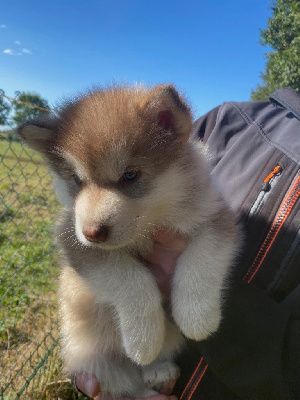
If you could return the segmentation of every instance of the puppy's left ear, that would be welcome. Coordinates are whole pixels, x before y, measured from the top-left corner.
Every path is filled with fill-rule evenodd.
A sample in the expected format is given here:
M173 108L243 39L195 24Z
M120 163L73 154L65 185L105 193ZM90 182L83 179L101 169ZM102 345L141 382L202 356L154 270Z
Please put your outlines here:
M45 156L50 149L55 135L53 122L50 118L49 120L45 119L46 120L30 120L25 122L17 128L16 132L21 139L29 146L36 151L40 153Z
M142 104L141 108L146 117L150 119L167 133L171 134L183 144L188 140L192 126L192 117L190 109L188 106L172 85L160 85L155 87L150 91L146 101Z

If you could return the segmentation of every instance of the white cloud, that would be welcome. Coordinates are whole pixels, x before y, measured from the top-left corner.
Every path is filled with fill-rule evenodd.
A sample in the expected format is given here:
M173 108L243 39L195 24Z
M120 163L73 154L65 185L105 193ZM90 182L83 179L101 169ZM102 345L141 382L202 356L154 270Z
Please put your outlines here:
M9 49L5 49L3 52L3 53L11 55L13 55L13 50Z
M0 24L0 28L4 28L3 29L7 28L7 26L3 24L1 26Z
M33 54L32 51L27 48L24 48L20 49L21 43L19 40L15 40L13 43L19 47L14 46L14 49L9 48L4 50L3 51L4 54L7 54L13 56L21 56L26 54L31 55Z
M29 50L25 48L23 48L22 52L23 50L23 54L24 53L32 55L32 52Z
M25 54L27 54L32 55L33 53L28 49L24 48L23 47L22 52L13 50L14 49L7 49L3 50L3 53L6 54L13 56L21 56Z
M10 49L6 49L2 51L4 52L2 53L10 55L19 56L23 54L19 52L17 52L13 51L15 50Z

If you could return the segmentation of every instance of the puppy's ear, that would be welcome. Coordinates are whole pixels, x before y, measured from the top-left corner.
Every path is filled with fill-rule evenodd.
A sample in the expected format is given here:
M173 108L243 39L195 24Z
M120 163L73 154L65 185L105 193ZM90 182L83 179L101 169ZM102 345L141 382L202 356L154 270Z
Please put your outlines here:
M55 135L54 128L54 124L49 121L45 120L31 120L24 123L17 128L17 133L22 140L30 147L36 151L42 154L46 155L51 147Z
M142 109L145 114L149 118L165 131L171 133L184 144L188 139L191 131L192 123L192 117L190 109L172 85L160 85L155 87L150 91L146 101L142 105Z

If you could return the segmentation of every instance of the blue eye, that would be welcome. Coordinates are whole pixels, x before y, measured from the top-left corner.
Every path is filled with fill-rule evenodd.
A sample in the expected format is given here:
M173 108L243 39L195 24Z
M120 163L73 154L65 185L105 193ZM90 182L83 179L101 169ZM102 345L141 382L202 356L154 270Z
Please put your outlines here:
M136 181L139 175L139 173L135 171L126 171L122 176L123 181L126 182L132 182Z
M72 177L77 186L81 186L82 184L82 180L75 174L73 174Z

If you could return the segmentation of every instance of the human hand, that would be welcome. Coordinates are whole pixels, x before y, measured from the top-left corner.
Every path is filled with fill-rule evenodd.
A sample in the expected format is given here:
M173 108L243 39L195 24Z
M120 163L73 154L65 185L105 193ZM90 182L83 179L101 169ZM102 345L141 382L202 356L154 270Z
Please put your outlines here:
M84 394L95 400L112 400L107 397L103 398L100 391L100 386L95 376L94 375L90 375L83 373L78 373L73 379L73 383L77 390L78 390ZM143 400L177 400L176 396L169 396L165 394L158 394L160 395L155 395L143 398ZM127 398L122 398L122 400L131 400L133 399ZM142 400L141 398L136 400Z
M161 229L151 234L154 242L153 251L142 261L149 269L155 278L159 288L162 294L163 300L167 300L170 293L170 282L176 266L178 257L180 256L186 247L187 243L187 238L180 234L171 232L164 229Z

